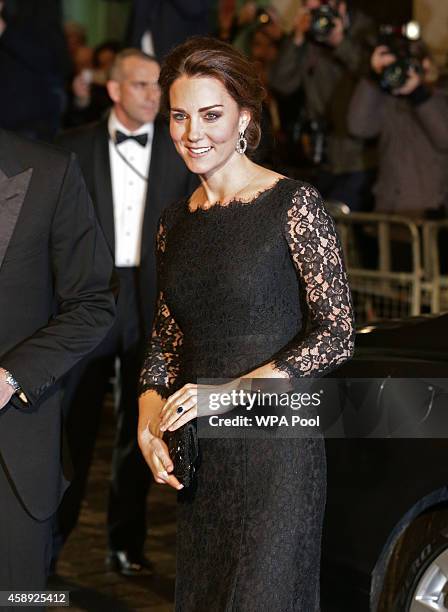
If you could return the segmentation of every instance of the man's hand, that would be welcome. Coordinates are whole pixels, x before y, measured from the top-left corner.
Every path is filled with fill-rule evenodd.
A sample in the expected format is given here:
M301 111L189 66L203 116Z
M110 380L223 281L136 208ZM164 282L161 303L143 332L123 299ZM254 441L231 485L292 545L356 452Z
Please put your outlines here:
M342 43L344 39L345 35L344 21L342 17L339 17L334 19L334 26L331 30L326 40L327 44L334 48L338 47Z
M238 14L238 25L241 26L252 23L255 18L257 10L257 3L253 0L249 0L242 6Z
M301 7L298 11L293 26L293 33L294 31L293 40L295 45L300 46L304 43L306 35L310 28L311 24L311 14L309 9L305 7Z
M14 393L14 390L11 385L6 382L6 378L7 372L2 368L0 368L0 410L4 408L11 398Z
M91 98L91 71L87 70L84 70L74 78L72 84L72 90L75 97L76 106L80 108L85 108L90 104Z
M381 74L384 69L388 66L392 64L396 61L396 56L390 52L389 48L385 45L381 45L376 47L371 57L371 66L373 71L377 74Z
M408 78L406 82L403 86L392 91L393 95L402 96L406 96L412 94L422 83L422 76L414 67L410 67L408 73Z

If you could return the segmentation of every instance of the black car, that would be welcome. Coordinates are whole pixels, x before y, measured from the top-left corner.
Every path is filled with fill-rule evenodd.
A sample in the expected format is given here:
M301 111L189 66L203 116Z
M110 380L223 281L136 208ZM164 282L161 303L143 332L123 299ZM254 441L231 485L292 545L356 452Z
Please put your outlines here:
M423 316L401 321L390 321L358 330L355 357L337 371L340 408L347 436L327 437L328 492L323 544L322 573L322 612L424 612L448 610L448 315ZM357 421L355 417L361 403L363 417Z

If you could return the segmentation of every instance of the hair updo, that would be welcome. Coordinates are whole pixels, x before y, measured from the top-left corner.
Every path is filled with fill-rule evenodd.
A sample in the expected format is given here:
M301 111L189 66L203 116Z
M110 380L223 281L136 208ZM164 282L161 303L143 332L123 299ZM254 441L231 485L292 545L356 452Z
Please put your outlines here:
M161 103L163 112L168 113L170 108L169 95L172 84L180 77L184 75L188 77L210 77L219 80L236 103L240 109L246 109L250 112L251 118L245 133L248 144L248 150L254 150L258 146L261 136L260 124L261 120L262 102L265 96L265 90L253 65L244 55L230 45L215 38L195 36L173 49L167 56L162 65L159 82L162 90L162 96Z

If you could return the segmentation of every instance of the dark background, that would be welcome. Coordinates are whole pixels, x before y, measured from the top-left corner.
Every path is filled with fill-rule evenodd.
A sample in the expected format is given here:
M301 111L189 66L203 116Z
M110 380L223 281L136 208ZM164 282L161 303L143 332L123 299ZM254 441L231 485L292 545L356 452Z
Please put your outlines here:
M408 21L412 18L412 0L352 0L353 5L363 9L363 11L371 15L380 23L390 23L399 24ZM25 14L28 16L41 12L55 15L61 12L61 0L6 0L6 5L11 12ZM125 2L128 0L108 0L115 2ZM275 6L275 0L271 3Z
M413 9L413 4L412 0L352 0L353 6L358 7L371 16L380 24L391 24L396 25L404 23L412 19Z

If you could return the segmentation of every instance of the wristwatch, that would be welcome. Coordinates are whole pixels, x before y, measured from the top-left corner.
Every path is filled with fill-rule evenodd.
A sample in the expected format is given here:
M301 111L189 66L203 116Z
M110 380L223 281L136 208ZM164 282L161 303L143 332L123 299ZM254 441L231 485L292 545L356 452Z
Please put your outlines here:
M6 375L5 377L6 383L10 385L14 390L14 393L21 394L22 390L19 384L13 376L9 371L5 370Z

